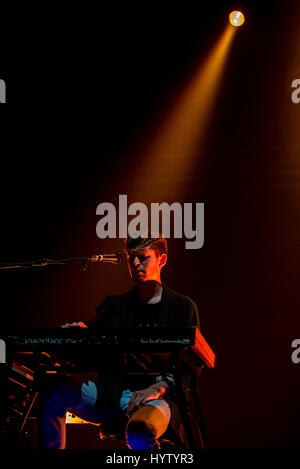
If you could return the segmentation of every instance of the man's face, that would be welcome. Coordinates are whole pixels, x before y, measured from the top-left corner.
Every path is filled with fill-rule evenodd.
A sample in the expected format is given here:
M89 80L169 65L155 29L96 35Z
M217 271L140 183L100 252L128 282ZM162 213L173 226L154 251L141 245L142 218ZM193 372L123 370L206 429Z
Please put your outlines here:
M136 250L128 251L127 257L129 270L131 277L135 283L139 283L149 281L156 281L160 283L160 274L161 268L165 265L167 258L166 254L159 255L157 256L154 250L150 247L147 247L140 250Z

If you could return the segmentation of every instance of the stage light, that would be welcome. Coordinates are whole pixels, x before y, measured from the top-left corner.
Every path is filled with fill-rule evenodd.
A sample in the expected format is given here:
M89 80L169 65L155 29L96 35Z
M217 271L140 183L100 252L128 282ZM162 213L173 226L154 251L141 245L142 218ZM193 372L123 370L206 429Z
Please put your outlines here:
M240 26L245 22L245 18L242 12L238 11L234 11L230 13L229 18L229 22L234 26Z

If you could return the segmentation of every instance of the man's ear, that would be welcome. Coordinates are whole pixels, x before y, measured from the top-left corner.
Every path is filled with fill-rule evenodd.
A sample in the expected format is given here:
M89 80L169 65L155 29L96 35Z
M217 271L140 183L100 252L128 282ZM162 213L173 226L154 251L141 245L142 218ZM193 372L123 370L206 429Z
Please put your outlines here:
M167 254L163 253L165 254L162 254L160 258L159 265L160 269L166 265L167 261Z

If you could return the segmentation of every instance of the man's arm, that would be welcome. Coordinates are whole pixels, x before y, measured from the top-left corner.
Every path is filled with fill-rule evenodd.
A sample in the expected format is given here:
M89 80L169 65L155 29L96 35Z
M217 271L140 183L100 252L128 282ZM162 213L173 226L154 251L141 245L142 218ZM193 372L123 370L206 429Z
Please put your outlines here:
M84 321L86 322L81 321L63 324L62 328L81 327L81 328L96 327L105 327L108 323L109 319L111 319L114 308L113 300L112 296L108 296L96 309L96 315L94 319L90 321Z
M96 314L95 318L90 321L85 322L88 327L112 327L116 311L115 301L113 295L108 295L105 299L96 309Z

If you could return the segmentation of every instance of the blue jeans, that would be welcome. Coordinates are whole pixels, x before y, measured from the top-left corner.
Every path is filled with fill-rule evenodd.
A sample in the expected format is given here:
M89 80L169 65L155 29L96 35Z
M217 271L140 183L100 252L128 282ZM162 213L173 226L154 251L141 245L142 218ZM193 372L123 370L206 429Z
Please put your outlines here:
M108 416L101 413L95 407L98 396L98 390L96 384L92 381L84 382L80 385L76 385L70 380L66 378L56 385L51 387L43 399L41 405L39 417L39 432L40 446L45 449L64 449L66 444L66 438L65 415L67 411L87 421L94 423L100 423L107 420ZM125 434L127 446L132 449L153 449L157 448L157 440L167 429L171 416L170 408L166 401L162 399L149 401L128 418ZM127 389L123 391L120 401L120 410L126 417L126 411L128 404L133 392Z

